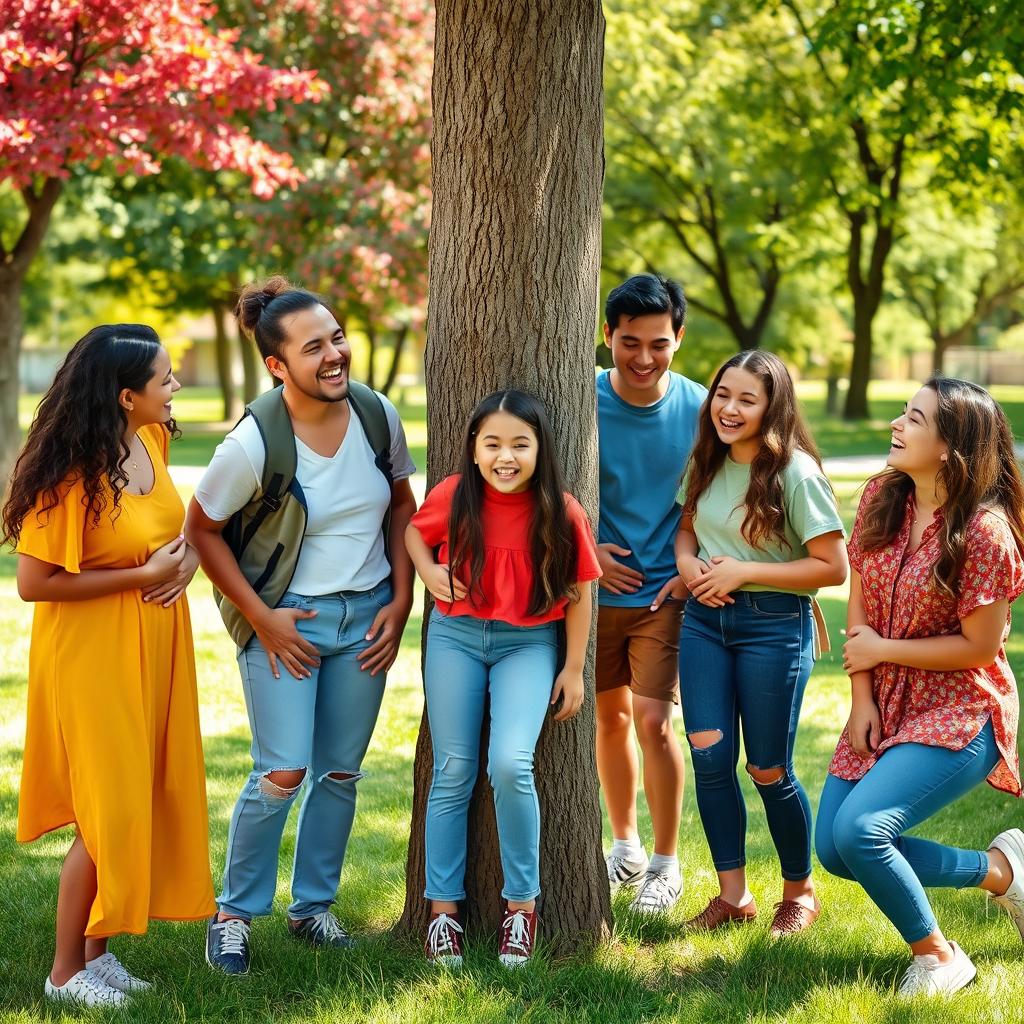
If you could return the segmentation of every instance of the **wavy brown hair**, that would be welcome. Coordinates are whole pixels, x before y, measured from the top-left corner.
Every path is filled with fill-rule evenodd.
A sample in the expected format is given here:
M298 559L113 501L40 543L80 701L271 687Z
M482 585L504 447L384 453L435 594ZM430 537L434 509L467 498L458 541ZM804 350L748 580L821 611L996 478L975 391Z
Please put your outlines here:
M535 434L538 444L536 468L530 484L536 502L530 530L533 583L527 614L533 616L547 614L560 599L576 596L577 545L565 504L566 485L555 450L553 436L544 407L538 399L522 391L506 390L490 394L478 404L471 415L464 438L461 477L453 495L449 517L449 572L458 567L468 567L469 578L466 582L470 603L483 596L480 583L484 566L482 516L484 481L474 459L476 437L483 423L492 414L503 411L524 421Z
M1012 432L1005 413L985 389L967 381L935 375L923 385L937 393L936 429L939 437L947 446L947 458L940 466L935 484L946 495L943 505L943 527L940 539L941 555L931 571L938 586L954 598L959 595L959 577L966 555L967 533L971 519L979 509L991 509L1004 517L1020 551L1024 555L1024 488L1017 462ZM906 474L890 467L874 478L881 484L862 514L860 544L864 550L876 550L891 543L903 525L907 501L914 490L914 481Z
M94 327L72 347L38 407L22 451L14 467L2 516L2 543L16 544L24 521L42 496L41 513L54 508L61 499L61 488L76 477L82 479L88 515L96 525L108 504L112 518L118 514L121 494L129 479L123 468L129 452L124 437L128 418L118 399L123 389L141 392L155 373L154 363L161 346L155 330L142 324L113 324ZM180 436L173 418L165 425L172 437Z
M761 446L751 465L750 480L744 501L745 515L741 529L744 538L754 549L761 548L773 537L788 546L784 531L786 517L782 475L797 449L806 452L821 466L819 453L800 413L791 376L782 361L771 352L755 349L738 353L721 366L711 384L708 395L701 409L698 435L687 466L688 478L684 514L693 517L699 500L723 465L730 447L719 439L711 415L711 405L726 371L735 366L759 378L768 400L760 428Z

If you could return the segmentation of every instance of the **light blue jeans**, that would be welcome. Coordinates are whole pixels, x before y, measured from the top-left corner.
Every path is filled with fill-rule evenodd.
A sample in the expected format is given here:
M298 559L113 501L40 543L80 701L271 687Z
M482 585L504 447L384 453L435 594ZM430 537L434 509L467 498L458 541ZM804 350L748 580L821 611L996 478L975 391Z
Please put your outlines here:
M557 660L557 636L555 624L527 627L464 616L444 616L435 608L430 617L424 672L426 701L433 751L433 775L426 816L426 899L445 901L465 900L464 884L469 804L478 773L482 723L489 696L490 724L487 771L493 791L504 880L503 898L516 902L528 902L540 893L539 866L540 810L533 777L534 750L549 707Z
M304 769L307 792L299 816L291 888L293 900L287 913L298 920L324 911L334 902L356 806L356 783L362 776L361 765L375 725L385 688L385 673L372 676L361 669L356 657L369 645L365 637L378 611L392 600L391 584L387 580L373 590L311 597L287 592L277 606L317 610L317 617L297 620L299 634L316 646L321 660L308 679L297 680L281 666L279 679L273 678L264 649L255 636L238 657L252 737L253 770L235 805L230 826L220 910L246 919L270 913L276 888L279 848L287 816L302 786L284 790L266 777L271 772Z
M990 720L978 735L961 751L913 743L899 744L886 750L861 780L849 781L828 774L819 804L815 841L819 860L830 873L857 881L909 944L930 935L937 927L924 887L961 888L978 885L989 871L987 852L960 849L904 834L985 780L1000 758Z

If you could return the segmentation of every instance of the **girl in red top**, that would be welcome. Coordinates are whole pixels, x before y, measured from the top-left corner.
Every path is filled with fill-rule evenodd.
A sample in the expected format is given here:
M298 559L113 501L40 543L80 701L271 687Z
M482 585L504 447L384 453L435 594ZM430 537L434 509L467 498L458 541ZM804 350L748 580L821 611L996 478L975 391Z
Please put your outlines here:
M981 887L1008 911L1024 938L1024 832L1011 828L993 839L988 851L962 850L904 834L984 780L1016 796L1022 794L1017 755L1018 695L1003 647L1009 630L1009 605L1024 589L1024 493L1006 415L983 389L965 381L936 377L921 388L894 423L887 470L867 483L850 542L851 586L844 665L852 683L852 711L832 762L820 802L816 842L819 859L830 872L857 880L909 943L914 959L899 985L901 994L950 993L966 985L977 972L967 955L938 929L924 887Z
M591 581L601 576L591 529L583 509L565 489L544 407L531 395L512 390L490 394L475 408L466 431L461 473L442 480L429 494L407 529L406 544L417 571L436 603L430 617L424 669L425 693L435 766L426 815L426 897L433 903L425 953L432 963L462 966L458 902L463 899L469 800L477 777L482 719L488 696L490 709L488 776L493 788L507 906L501 931L499 960L510 968L524 964L532 953L536 931L535 901L539 893L539 806L533 778L533 754L548 708L563 700L553 717L560 722L574 716L583 702L583 670L592 612ZM556 622L565 619L566 659L558 675Z

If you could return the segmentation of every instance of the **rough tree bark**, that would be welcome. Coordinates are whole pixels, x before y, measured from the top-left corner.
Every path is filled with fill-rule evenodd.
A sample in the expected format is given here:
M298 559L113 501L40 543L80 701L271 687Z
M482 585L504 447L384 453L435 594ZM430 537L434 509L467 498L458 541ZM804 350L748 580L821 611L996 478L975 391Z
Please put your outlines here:
M599 0L439 0L434 75L433 199L426 378L428 393L428 483L432 485L456 468L463 427L474 404L489 391L510 386L530 390L546 400L569 485L593 516L597 500L593 340L597 314L602 173L602 69L604 21ZM605 938L612 917L601 847L601 823L596 774L593 675L589 665L587 703L572 723L546 723L536 754L536 774L542 814L541 934L560 950ZM471 931L492 931L499 925L501 874L491 793L482 764L470 814L466 917ZM432 770L429 734L424 717L417 746L406 904L400 927L423 934L425 927L423 823Z

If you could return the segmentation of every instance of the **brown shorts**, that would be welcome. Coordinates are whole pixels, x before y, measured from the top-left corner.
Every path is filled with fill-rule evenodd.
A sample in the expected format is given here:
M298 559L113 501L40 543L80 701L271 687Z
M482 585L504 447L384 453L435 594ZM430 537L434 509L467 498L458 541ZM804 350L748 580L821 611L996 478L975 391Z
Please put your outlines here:
M597 693L627 686L638 695L679 704L678 665L679 638L683 615L683 602L669 600L653 613L648 607L623 607L601 606L598 611L597 642L595 665Z

